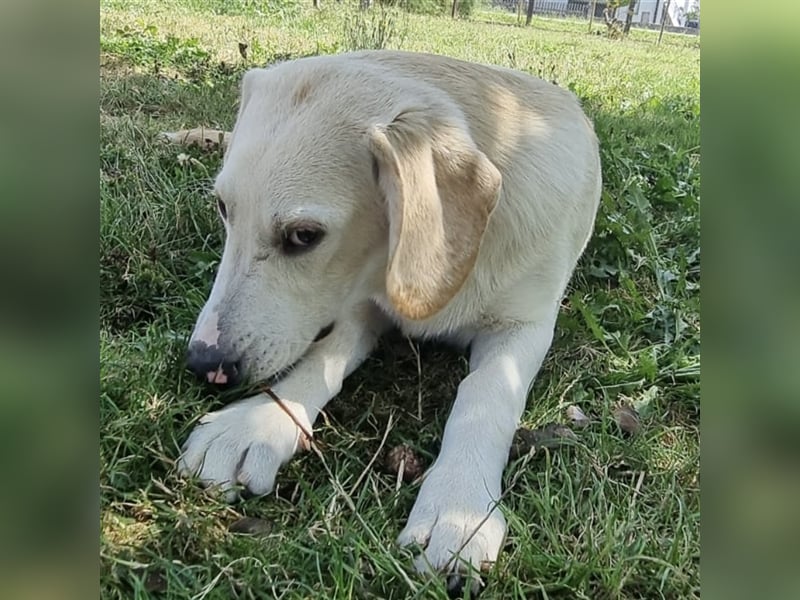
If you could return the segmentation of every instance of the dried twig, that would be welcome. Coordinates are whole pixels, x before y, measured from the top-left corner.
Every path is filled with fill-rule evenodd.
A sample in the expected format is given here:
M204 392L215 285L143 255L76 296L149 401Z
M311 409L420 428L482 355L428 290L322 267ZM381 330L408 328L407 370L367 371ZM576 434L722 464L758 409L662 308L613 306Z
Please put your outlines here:
M318 456L321 456L321 452L313 441L312 435L286 405L273 391L270 387L265 384L259 385L258 389L268 395L293 421L300 431L302 436L301 445L306 449L310 449L315 452Z

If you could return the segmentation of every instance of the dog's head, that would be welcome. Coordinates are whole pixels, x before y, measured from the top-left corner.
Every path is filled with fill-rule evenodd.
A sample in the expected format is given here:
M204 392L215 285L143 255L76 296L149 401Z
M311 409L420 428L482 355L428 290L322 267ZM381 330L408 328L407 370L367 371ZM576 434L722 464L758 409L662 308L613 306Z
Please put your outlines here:
M365 74L346 70L301 68L300 62L246 74L238 118L215 188L219 213L226 231L225 247L212 292L198 319L189 347L189 367L212 383L227 384L243 373L259 379L279 374L300 360L311 347L335 331L337 321L348 318L353 307L376 298L386 298L398 317L416 320L428 319L442 309L461 287L474 265L486 225L498 198L501 178L497 169L475 145L460 112L451 105Z

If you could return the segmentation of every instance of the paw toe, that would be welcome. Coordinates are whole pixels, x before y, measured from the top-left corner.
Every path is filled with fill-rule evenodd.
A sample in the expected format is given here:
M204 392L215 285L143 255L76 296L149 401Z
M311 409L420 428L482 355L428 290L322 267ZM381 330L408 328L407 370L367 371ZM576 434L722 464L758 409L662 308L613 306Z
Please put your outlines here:
M419 524L413 525L409 524L399 535L397 539L397 544L402 547L417 545L424 548L429 543L431 528L428 524Z
M209 445L212 440L203 429L203 427L196 427L192 432L182 448L182 452L178 461L178 469L179 473L185 476L193 476L198 475L203 465Z
M257 496L269 493L273 488L277 471L280 466L277 462L274 450L264 445L255 445L250 447L238 467L236 477L237 482L241 484L252 494Z

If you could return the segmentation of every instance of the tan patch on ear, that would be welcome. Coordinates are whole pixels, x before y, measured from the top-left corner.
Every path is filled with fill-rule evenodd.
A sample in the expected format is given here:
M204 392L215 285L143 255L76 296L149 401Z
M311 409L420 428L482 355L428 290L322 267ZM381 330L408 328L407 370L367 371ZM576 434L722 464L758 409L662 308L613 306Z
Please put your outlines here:
M485 155L476 148L465 130L453 126L442 128L434 135L423 113L404 113L385 129L375 128L369 132L370 146L379 168L379 182L389 203L390 246L386 280L387 295L395 308L404 317L419 320L431 317L443 308L461 288L475 264L482 237L498 198L501 184L501 174Z
M312 87L310 82L306 80L302 82L294 92L292 99L292 105L296 107L306 101L310 94Z

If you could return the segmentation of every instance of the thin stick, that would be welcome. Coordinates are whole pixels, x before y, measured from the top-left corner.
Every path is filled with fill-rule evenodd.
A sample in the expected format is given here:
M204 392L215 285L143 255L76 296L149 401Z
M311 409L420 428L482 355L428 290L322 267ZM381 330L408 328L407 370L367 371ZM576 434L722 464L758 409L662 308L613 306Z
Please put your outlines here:
M311 449L315 451L319 456L320 453L313 441L312 435L278 396L273 392L271 388L265 385L260 385L259 389L268 395L292 420L305 437Z

